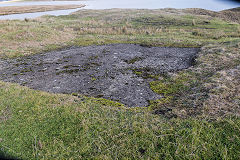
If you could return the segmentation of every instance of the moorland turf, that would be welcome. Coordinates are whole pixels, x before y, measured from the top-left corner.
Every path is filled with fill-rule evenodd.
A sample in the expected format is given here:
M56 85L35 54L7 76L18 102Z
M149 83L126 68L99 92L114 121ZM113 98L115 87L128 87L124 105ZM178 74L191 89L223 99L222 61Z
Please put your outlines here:
M71 46L80 46L99 45L117 43L133 43L145 46L180 47L201 47L193 67L177 72L163 74L160 79L150 83L152 90L164 98L150 102L150 108L125 108L121 103L99 98L88 97L77 94L69 95L65 94L53 94L34 90L15 84L0 82L0 142L1 154L22 159L106 159L143 159L240 159L240 121L239 117L240 109L239 81L240 77L240 26L237 21L225 17L208 14L202 15L203 11L191 13L185 10L168 9L156 10L133 10L114 9L110 10L82 10L72 15L55 17L47 16L32 20L18 21L0 21L0 50L1 62L5 58L20 57ZM143 76L142 72L136 71L139 76Z

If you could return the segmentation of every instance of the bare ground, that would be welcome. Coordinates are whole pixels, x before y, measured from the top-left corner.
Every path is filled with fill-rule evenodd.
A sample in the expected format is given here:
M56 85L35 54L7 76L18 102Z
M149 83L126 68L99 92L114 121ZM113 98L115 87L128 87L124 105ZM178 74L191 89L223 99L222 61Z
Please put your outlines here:
M199 49L195 48L173 48L151 47L147 47L131 44L111 44L113 45L93 46L66 49L61 51L57 51L20 58L15 59L1 60L0 63L0 79L4 81L18 83L22 85L25 85L31 88L56 93L77 93L89 96L100 97L113 100L118 101L131 107L136 106L144 107L148 105L148 101L153 100L160 99L161 97L150 89L149 82L158 78L158 75L168 72L172 72L190 67Z

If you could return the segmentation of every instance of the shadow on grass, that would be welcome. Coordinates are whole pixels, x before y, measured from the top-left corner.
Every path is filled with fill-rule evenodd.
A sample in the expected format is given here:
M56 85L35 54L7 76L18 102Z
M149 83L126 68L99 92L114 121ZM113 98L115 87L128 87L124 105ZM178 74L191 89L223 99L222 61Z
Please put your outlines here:
M1 151L0 152L0 160L21 160L21 159L11 156L7 155Z

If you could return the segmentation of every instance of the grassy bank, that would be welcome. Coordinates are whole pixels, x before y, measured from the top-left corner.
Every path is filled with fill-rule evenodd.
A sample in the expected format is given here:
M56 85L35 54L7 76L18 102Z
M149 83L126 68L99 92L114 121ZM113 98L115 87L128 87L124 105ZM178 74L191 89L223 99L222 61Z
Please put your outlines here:
M175 73L148 76L157 76L156 80L150 83L152 90L160 94L165 98L152 102L149 108L143 108L129 109L116 102L77 95L71 95L51 94L33 90L14 84L0 82L0 148L3 155L26 159L141 159L240 159L240 134L239 129L240 97L239 93L240 65L240 25L233 21L214 16L202 15L190 13L185 10L166 9L160 10L124 10L82 10L73 15L56 17L48 16L33 20L17 21L0 21L0 54L2 58L17 57L70 46L84 46L94 44L98 45L110 43L135 43L150 46L189 47L201 47L201 51L196 59L194 67ZM139 76L146 74L138 72Z
M1 21L0 35L0 57L10 57L26 55L37 53L53 49L75 45L76 46L82 46L94 44L98 45L110 43L135 43L147 45L174 47L199 47L209 43L217 43L231 41L239 38L240 31L239 24L224 21L218 18L208 16L196 15L186 13L182 10L169 9L159 10L126 10L117 9L113 10L82 10L73 15L56 17L52 16L48 16L41 18L32 20L20 21Z
M81 8L85 6L83 5L41 5L37 6L10 6L0 7L0 15L18 14L24 13L28 13L43 12L47 11L60 10L72 9Z

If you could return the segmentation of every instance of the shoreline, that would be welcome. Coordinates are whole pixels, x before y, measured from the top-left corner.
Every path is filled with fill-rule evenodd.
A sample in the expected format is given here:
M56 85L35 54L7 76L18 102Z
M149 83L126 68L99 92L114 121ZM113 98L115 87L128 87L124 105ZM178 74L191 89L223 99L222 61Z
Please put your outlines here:
M35 1L31 0L8 0L4 1L0 1L0 4L7 3L21 2L33 2ZM52 2L57 1L69 1L67 0L34 0L36 1L34 2L44 1L54 1ZM69 0L72 1L89 1L87 0Z
M24 1L22 0L10 0L8 1L1 1L0 4L9 3L17 2Z
M18 14L31 13L42 12L51 11L62 10L75 9L85 7L85 5L38 5L36 6L14 6L0 7L1 8L0 12L0 16L9 15Z

